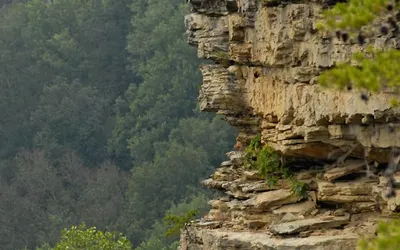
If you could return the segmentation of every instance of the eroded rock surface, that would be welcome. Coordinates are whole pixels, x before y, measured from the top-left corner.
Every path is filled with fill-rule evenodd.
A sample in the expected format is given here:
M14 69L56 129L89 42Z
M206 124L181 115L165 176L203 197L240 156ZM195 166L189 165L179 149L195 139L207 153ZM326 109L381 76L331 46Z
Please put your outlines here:
M318 33L315 29L316 20L325 1L303 1L299 3L288 1L276 7L268 7L264 4L268 1L244 0L237 1L209 0L199 9L186 17L186 22L190 44L197 46L199 57L217 61L217 65L203 65L201 69L204 79L199 98L201 110L225 114L228 122L240 129L238 140L245 141L255 133L261 132L263 141L273 146L287 155L324 159L335 158L347 149L352 141L363 145L353 152L353 156L363 156L362 147L370 149L367 158L381 162L386 162L389 146L400 146L400 141L392 138L400 138L400 109L391 109L389 103L390 93L372 94L367 103L360 99L357 91L340 92L321 88L315 82L321 71L339 62L349 60L352 53L363 48L351 41L345 42ZM367 40L376 47L400 47L400 39L381 37ZM234 1L238 8L228 8ZM331 154L335 149L337 154Z
M307 195L302 196L292 191L289 180L281 179L271 187L259 175L256 170L245 169L240 157L244 156L243 152L232 151L226 154L231 161L223 162L210 179L203 181L204 185L210 188L217 188L223 191L228 195L209 202L211 209L205 217L188 225L182 230L181 241L181 250L197 249L201 250L232 249L304 249L354 249L358 237L373 234L378 221L383 217L390 218L390 214L400 209L400 203L397 197L389 199L385 198L386 179L382 177L378 178L367 178L361 169L357 173L354 169L346 174L339 168L338 172L348 179L327 181L324 176L333 169L327 171L322 168L313 170L305 169L295 172L295 178L309 184ZM340 246L332 244L340 237ZM400 179L396 174L395 181Z
M291 166L296 178L307 185L309 191L304 195L294 194L289 180L279 180L271 187L256 170L244 168L244 152L240 150L227 153L229 160L224 162L210 178L201 182L206 186L226 193L223 197L210 201L211 210L205 217L186 226L182 231L180 250L256 249L277 249L282 250L301 249L314 250L355 249L358 237L373 234L378 221L400 210L400 190L396 190L398 197L388 199L384 196L387 181L381 174L391 148L400 146L400 110L391 108L388 101L392 93L370 94L368 103L360 99L360 93L354 90L343 92L322 88L317 84L318 74L340 62L349 61L352 53L364 49L351 40L344 42L316 31L315 24L321 9L335 1L317 0L295 1L239 0L190 0L192 11L185 19L189 44L197 47L199 57L213 60L215 64L202 65L203 82L199 95L199 102L201 110L224 115L227 122L239 129L237 140L244 148L255 135L260 134L262 142L271 146L286 158L295 159ZM400 38L383 36L367 39L366 43L379 48L400 48ZM400 183L400 177L395 176L395 181Z
M317 250L334 250L353 249L357 241L357 236L351 234L331 236L312 236L305 238L299 238L277 239L262 233L236 232L217 230L209 230L196 230L183 233L181 239L181 249L201 250L205 249L216 250L236 250L240 249L247 250Z

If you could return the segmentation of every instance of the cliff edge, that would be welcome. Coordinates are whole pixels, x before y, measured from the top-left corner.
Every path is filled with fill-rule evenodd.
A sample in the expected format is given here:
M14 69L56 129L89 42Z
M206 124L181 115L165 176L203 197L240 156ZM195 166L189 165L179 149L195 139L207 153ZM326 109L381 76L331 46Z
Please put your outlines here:
M239 130L237 151L227 153L229 161L223 162L210 179L203 181L203 185L221 190L224 194L220 198L209 202L212 208L206 217L185 227L181 235L181 250L254 249L354 249L360 235L373 234L378 220L389 219L400 209L400 191L395 190L397 197L385 198L386 180L381 173L385 166L391 149L400 147L400 110L391 108L389 103L390 93L370 94L368 102L363 101L356 90L341 92L320 87L317 83L318 76L324 70L334 67L336 63L349 60L352 53L366 48L350 40L343 42L329 35L317 32L315 28L319 13L336 1L316 0L295 1L263 0L190 0L193 12L185 17L189 44L198 47L198 57L211 60L215 63L202 65L203 81L199 97L201 110L224 115L226 121ZM289 181L282 179L269 186L257 170L246 168L244 149L257 134L261 137L261 142L277 150L283 158L290 159L290 166L297 180L307 185L306 196L295 193ZM367 43L380 48L400 48L400 39L384 37L369 38ZM395 181L400 181L400 176L395 175ZM371 175L366 176L367 165Z

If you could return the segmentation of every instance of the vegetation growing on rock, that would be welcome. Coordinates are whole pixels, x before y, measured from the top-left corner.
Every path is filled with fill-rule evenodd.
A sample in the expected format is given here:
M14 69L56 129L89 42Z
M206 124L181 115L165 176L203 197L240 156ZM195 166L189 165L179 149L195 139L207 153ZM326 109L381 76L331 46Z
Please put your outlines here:
M265 177L266 181L270 186L274 186L279 179L286 179L290 181L291 185L291 191L297 194L302 197L307 197L307 192L308 188L306 184L296 180L295 175L291 173L289 169L282 164L281 156L272 148L266 145L262 145L261 141L261 137L258 135L253 138L248 146L245 150L245 167L250 168L257 169L261 176Z
M169 214L164 217L164 221L165 220L172 226L165 232L165 236L178 235L179 235L180 231L185 225L187 223L188 223L199 214L199 211L195 210L191 210L182 216L173 215Z

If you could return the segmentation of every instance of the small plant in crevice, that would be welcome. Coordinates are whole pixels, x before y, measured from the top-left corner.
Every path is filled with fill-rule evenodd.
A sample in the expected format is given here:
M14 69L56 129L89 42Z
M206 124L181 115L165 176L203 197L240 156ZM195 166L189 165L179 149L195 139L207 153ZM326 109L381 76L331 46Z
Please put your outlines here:
M284 166L281 162L281 158L277 152L272 148L266 145L262 146L261 137L258 135L252 139L249 145L245 151L245 167L251 169L257 169L261 176L265 177L267 184L272 187L272 186L276 185L279 179L286 179L290 181L291 187L291 191L295 193L304 198L307 197L308 187L306 183L301 182L297 180L287 167Z
M199 213L199 211L197 210L191 210L182 216L179 216L171 214L169 214L164 217L164 221L169 225L172 226L165 232L164 237L179 235L180 234L180 230L185 227L185 224L189 222L195 218Z
M299 181L292 177L290 178L291 186L291 191L294 193L298 194L300 197L305 198L308 196L308 185L306 183Z

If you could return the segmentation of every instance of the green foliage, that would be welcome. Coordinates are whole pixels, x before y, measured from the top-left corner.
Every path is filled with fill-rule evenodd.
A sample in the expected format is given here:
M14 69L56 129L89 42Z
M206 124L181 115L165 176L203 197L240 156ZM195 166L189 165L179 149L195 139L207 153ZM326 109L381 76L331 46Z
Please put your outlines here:
M221 162L233 143L235 131L219 118L209 114L200 114L196 104L197 92L196 84L202 81L195 49L187 45L183 19L186 12L184 1L164 0L86 0L60 0L54 1L32 0L14 0L1 8L0 23L0 89L0 211L5 211L0 216L0 245L3 250L32 249L46 242L53 246L59 239L59 231L84 221L102 230L115 230L124 233L134 245L146 249L176 249L176 237L164 237L167 226L161 219L168 213L181 215L192 209L202 210L188 202L192 195L201 196L201 201L207 201L199 182Z
M269 176L279 174L284 174L284 169L283 169L281 164L280 163L280 157L271 147L265 146L261 148L257 154L257 159L255 163L255 167L258 169L259 173L263 176Z
M332 8L326 10L322 12L322 16L325 22L319 24L319 28L323 28L331 30L334 29L343 29L354 32L358 31L364 26L368 25L383 14L387 14L389 7L387 6L392 6L393 9L399 7L393 1L389 0L350 0L345 3L338 3Z
M368 47L364 52L355 53L352 57L352 63L342 63L333 69L323 72L318 82L324 86L336 85L341 89L346 88L350 90L354 87L359 90L366 91L370 91L374 93L385 91L392 94L391 106L399 106L400 94L400 86L398 73L400 56L399 51L394 49L383 50L378 50L372 47ZM395 20L394 10L399 8L398 3L388 0L351 0L346 3L338 3L332 8L322 12L323 22L318 24L318 28L322 30L332 31L336 30L336 36L346 42L351 37L357 36L356 39L360 45L364 45L366 38L363 33L367 33L373 36L373 29L377 29L379 33L386 35L390 32L397 33L399 28ZM364 93L362 97L365 101L368 99Z
M73 226L69 229L65 229L62 231L61 240L54 248L54 250L79 250L83 249L92 250L96 250L100 249L107 250L128 250L132 249L131 245L128 239L119 233L111 232L104 232L96 229L96 227L88 227L83 223L78 226Z
M365 89L375 93L384 90L390 90L395 91L394 94L400 95L400 77L398 73L400 62L400 53L398 50L378 51L369 48L368 55L361 52L355 53L352 58L356 65L355 66L344 63L340 64L334 69L323 72L320 77L319 82L322 86L328 86L333 83L341 89L354 87L358 89ZM393 96L392 105L398 104L398 101Z
M133 169L129 187L127 193L129 205L123 218L120 223L124 225L128 228L128 235L131 239L135 235L134 245L144 240L146 233L144 229L147 225L151 225L154 220L162 218L166 209L170 207L171 203L177 203L186 197L196 192L199 188L201 177L211 173L211 168L207 154L202 148L196 148L190 145L182 145L175 142L159 144L161 149L157 153L152 163L145 163Z
M245 151L245 167L249 168L253 168L257 169L261 176L265 177L268 185L273 186L277 183L279 179L286 179L290 181L291 185L291 191L297 194L302 197L307 197L308 186L306 184L296 180L292 173L281 163L281 159L279 155L274 151L274 149L266 145L262 146L261 141L261 137L258 135L252 139L249 145Z
M100 1L61 0L53 1L33 0L29 1L18 1L2 9L0 17L1 26L0 47L0 86L1 90L0 95L0 157L13 157L19 148L31 148L48 142L56 148L68 148L73 144L72 148L80 153L86 162L94 165L105 160L108 154L105 150L106 138L110 132L108 128L113 121L112 104L117 96L125 90L129 82L135 79L134 74L126 69L128 54L125 49L126 43L126 36L129 30L130 11L126 6L131 0L112 1L108 0ZM44 120L52 116L59 107L62 114L57 115L58 123L53 118L50 126ZM88 114L88 124L73 124L77 120ZM69 97L62 98L63 90L67 96L72 91L76 94L83 92L78 98ZM32 118L33 113L41 112L42 119ZM80 148L77 148L78 141L70 142L82 135ZM47 106L56 102L55 97L61 98L53 109ZM57 85L75 85L70 88L57 86ZM62 136L60 129L68 128ZM92 108L93 102L97 103Z
M163 219L163 220L156 221L152 227L151 233L147 240L141 243L135 250L176 250L179 243L179 235L171 235L166 238L165 233L170 229L170 225L167 220ZM190 211L199 211L199 215L202 215L208 211L209 207L208 203L209 197L203 193L199 193L188 198L176 204L174 204L165 212L164 217L171 214L174 215L181 216L186 214Z
M49 244L47 243L42 244L40 247L35 248L35 250L53 250Z
M65 151L72 150L79 152L86 165L98 164L102 162L107 155L106 147L107 137L106 128L104 122L107 118L108 113L106 107L106 102L93 87L87 86L83 86L78 83L68 83L65 79L61 79L52 86L45 86L37 108L31 115L31 119L38 131L33 140L36 146L44 149L57 158L65 153Z
M377 229L377 236L372 238L373 239L368 238L364 238L360 240L358 245L357 250L396 250L400 249L400 220L394 220L387 222L380 222Z
M191 210L182 216L179 216L171 214L167 214L164 218L172 227L167 230L165 234L165 236L170 236L177 235L181 232L180 231L185 225L187 223L194 219L199 213L199 211L195 210Z
M52 244L58 242L60 229L76 224L83 220L100 228L116 229L115 223L121 214L124 204L124 193L127 182L125 174L119 171L116 166L105 163L95 169L87 169L75 154L69 153L63 155L56 166L51 164L44 151L36 151L32 152L24 151L17 155L15 159L7 163L15 172L10 185L5 178L1 178L0 183L1 192L0 201L0 209L5 214L1 217L0 236L0 244L3 249L20 249L26 246L31 249L45 242Z
M127 40L127 47L131 55L131 65L134 72L143 79L139 82L134 82L120 99L118 103L125 104L117 106L117 123L114 129L109 145L109 150L118 163L124 161L129 162L129 168L136 164L152 161L155 155L154 142L168 141L169 133L178 125L179 119L193 116L198 92L195 83L201 82L201 76L198 69L199 65L195 49L187 46L184 23L182 21L186 12L184 6L178 1L169 0L165 1L158 0L156 1L138 0L131 4L132 13L131 22L134 27Z
M245 163L246 167L258 169L260 174L268 179L272 179L272 182L275 182L275 177L283 177L283 176L287 177L287 171L283 167L280 161L280 156L270 147L266 146L262 146L261 141L261 137L259 136L254 137L245 151L246 152L245 157Z
M292 192L297 194L301 197L306 198L308 195L308 187L306 183L302 182L301 182L297 180L292 176L289 178L291 185L291 190Z

